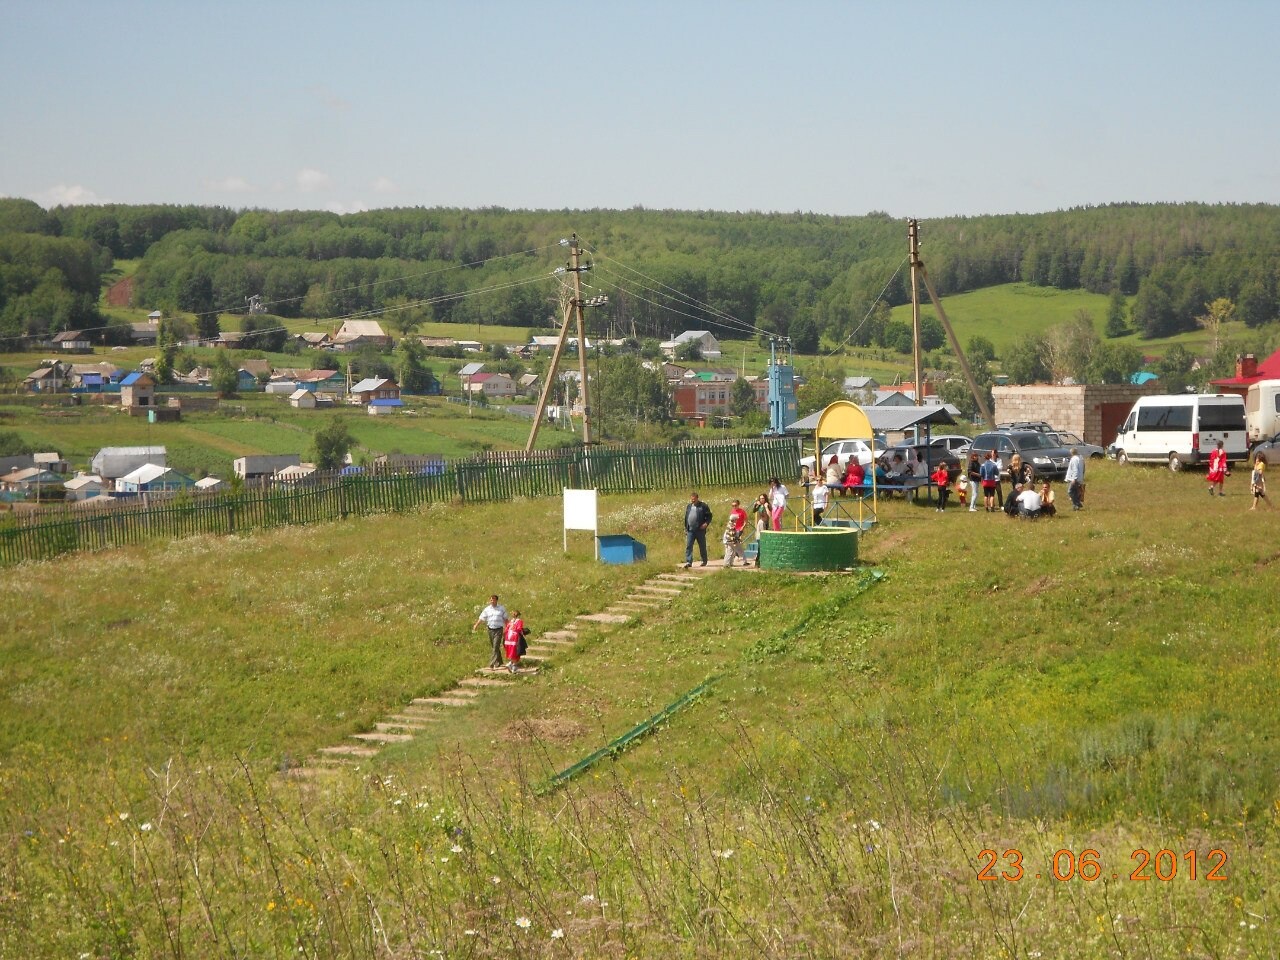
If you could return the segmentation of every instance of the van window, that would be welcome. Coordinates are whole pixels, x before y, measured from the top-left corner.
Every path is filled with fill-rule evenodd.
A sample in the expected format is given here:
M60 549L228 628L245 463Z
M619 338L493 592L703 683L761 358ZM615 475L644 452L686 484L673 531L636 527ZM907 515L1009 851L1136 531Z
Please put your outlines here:
M1145 406L1139 409L1137 426L1138 432L1190 432L1192 428L1192 406L1188 404L1176 406Z
M1241 431L1245 429L1245 418L1243 405L1231 404L1201 404L1199 416L1200 422L1200 430L1205 431Z

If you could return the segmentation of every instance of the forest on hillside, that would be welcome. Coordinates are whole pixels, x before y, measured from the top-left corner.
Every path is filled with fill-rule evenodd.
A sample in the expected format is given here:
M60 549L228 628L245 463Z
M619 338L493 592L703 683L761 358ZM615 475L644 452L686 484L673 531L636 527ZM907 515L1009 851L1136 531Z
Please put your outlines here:
M196 315L202 334L217 326L217 314L244 312L248 296L260 296L273 316L331 318L384 313L393 329L430 321L548 327L557 311L553 271L567 260L559 240L576 230L592 269L583 276L588 296L606 295L609 303L591 312L593 331L662 338L688 328L709 329L723 338L768 333L790 336L800 353L816 347L821 337L858 346L885 346L888 307L909 301L906 223L882 213L858 217L654 210L519 211L500 209L387 209L344 215L315 211L271 211L171 205L112 205L42 208L29 200L0 199L0 345L9 350L65 329L106 327L97 306L103 276L117 259L138 260L133 305ZM1104 205L1042 214L938 219L921 222L921 254L941 296L1014 281L1132 297L1130 324L1147 338L1191 330L1210 302L1225 297L1248 327L1261 327L1280 317L1280 207L1265 205Z

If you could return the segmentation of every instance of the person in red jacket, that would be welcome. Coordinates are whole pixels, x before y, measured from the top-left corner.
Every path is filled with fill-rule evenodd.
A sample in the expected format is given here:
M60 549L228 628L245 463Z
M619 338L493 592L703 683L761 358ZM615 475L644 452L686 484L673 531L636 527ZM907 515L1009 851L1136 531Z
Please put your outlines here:
M855 455L850 457L846 467L843 488L840 495L846 495L852 488L855 495L860 491L856 490L865 483L865 470Z
M950 489L950 478L948 469L945 463L940 463L930 478L937 489L939 504L937 508L937 512L944 512Z
M504 649L509 671L514 674L518 671L518 664L526 649L526 631L520 611L516 610L505 626Z

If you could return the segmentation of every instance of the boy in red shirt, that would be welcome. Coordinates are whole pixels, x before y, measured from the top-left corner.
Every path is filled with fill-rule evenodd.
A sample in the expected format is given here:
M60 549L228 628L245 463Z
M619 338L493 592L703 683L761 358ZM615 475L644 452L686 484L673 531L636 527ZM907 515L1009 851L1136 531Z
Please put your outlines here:
M728 517L723 541L725 546L724 565L732 568L735 559L745 562L743 548L743 533L747 520L746 511L742 509L739 500L734 499Z

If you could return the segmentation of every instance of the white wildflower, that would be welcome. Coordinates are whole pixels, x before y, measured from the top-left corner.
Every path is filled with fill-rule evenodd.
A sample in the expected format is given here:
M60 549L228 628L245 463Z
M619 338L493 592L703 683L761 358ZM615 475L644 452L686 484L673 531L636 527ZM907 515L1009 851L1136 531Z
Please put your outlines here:
M529 918L521 916L515 920L515 924L522 929L528 929L531 925L531 921Z
M459 844L454 844L450 849L452 853L459 854L463 853L463 849Z
M145 822L140 825L140 831L146 832L152 830L152 824L149 822Z
M564 931L560 928L555 928L551 933L551 939L562 939L564 936Z

